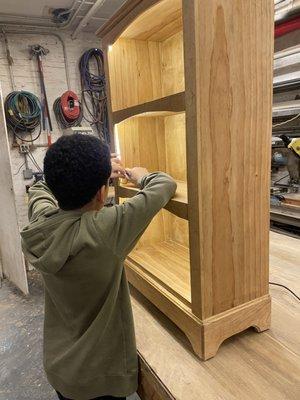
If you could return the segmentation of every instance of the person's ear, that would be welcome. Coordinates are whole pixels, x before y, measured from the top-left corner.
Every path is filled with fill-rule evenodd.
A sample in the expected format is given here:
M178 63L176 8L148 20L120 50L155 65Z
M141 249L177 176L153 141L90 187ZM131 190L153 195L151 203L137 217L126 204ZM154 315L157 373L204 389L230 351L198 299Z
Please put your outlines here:
M99 196L99 202L104 204L106 200L107 189L106 185L103 185L98 192Z

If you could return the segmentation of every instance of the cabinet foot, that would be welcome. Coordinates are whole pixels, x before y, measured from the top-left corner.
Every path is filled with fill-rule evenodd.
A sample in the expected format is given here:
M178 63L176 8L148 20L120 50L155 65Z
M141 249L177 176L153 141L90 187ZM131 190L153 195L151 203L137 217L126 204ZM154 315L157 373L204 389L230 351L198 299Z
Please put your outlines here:
M193 332L184 330L192 346L195 353L203 360L207 360L215 356L219 348L223 341L230 337L251 327L253 327L258 332L262 332L270 328L271 303L270 296L266 295L225 312L202 321L198 326L199 327L193 326Z

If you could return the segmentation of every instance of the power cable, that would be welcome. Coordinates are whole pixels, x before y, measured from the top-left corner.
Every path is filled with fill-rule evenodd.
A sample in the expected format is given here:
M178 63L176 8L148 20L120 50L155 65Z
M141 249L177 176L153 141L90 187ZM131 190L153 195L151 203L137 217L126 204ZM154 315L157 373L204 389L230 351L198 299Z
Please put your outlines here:
M103 52L97 48L92 48L85 52L80 59L79 67L81 78L82 98L82 102L84 109L87 113L89 117L84 117L85 120L96 127L98 134L106 143L110 143L109 125L107 107L106 84L105 77ZM96 73L91 72L91 63L94 62L96 66Z
M67 91L60 97L56 99L53 105L53 109L56 119L58 123L61 127L63 129L69 128L75 126L80 126L83 117L80 103L78 97L75 93L71 91Z
M34 156L30 150L29 149L27 153L26 153L29 157L32 162L35 166L40 172L44 172L43 171L40 167Z
M25 160L19 167L16 173L13 174L13 176L15 176L19 174L21 170L21 168L26 164Z
M286 286L282 284L273 282L269 282L270 285L273 285L281 287L287 290L296 298L300 301L300 297L294 292L289 288Z
M41 133L41 127L40 123L41 115L41 105L39 99L33 94L29 92L25 91L14 91L7 95L4 104L6 119L8 128L10 129L17 138L25 142L32 142L38 139ZM34 139L28 140L24 139L20 134L25 133L31 133L38 127L40 127L39 133Z
M277 180L273 182L273 185L277 184L277 183L286 178L290 175L288 174L284 176Z
M283 122L272 125L272 128L284 125L294 120L299 118L300 117L300 113L298 114L292 118L288 120L284 121Z

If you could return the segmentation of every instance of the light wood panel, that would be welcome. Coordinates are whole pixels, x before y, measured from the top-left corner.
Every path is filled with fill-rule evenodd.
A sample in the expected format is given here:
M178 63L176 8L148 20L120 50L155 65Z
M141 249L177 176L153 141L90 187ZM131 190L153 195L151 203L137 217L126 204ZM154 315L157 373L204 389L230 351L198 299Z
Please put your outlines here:
M173 116L168 116L164 118L164 122L166 154L166 172L170 174L175 179L181 181L187 181L186 168L186 137L185 114L181 113Z
M246 2L221 0L203 1L184 1L184 11L185 55L188 65L186 72L186 94L188 177L190 212L190 246L191 252L193 310L202 320L268 293L268 249L270 150L272 111L273 14L273 1L263 0Z
M167 288L173 293L180 296L181 300L190 304L191 298L190 281L188 248L178 244L172 240L168 240L163 242L142 246L132 251L129 257L132 261L136 263L155 280L159 281L161 285Z
M249 400L257 399L262 400L270 399L281 400L298 400L300 383L300 367L299 304L287 291L281 288L271 287L271 294L273 298L271 330L258 335L250 331L234 337L224 343L215 358L205 363L201 362L195 358L184 335L161 313L134 290L132 300L138 349L141 363L140 378L143 383L145 367L148 371L148 380L152 382L148 389L144 386L140 388L145 400L150 400L153 387L157 384L157 391L163 394L163 400L214 400L220 398L224 400L234 400L238 399ZM293 287L295 281L300 282L300 272L299 268L300 251L299 240L271 232L270 253L270 269L271 275L275 281L280 282L283 276L288 276L288 286ZM149 375L149 369L151 373L151 379Z
M177 181L177 190L175 195L170 201L164 208L169 211L173 214L179 217L187 220L188 218L187 190L186 183L184 182ZM132 186L134 185L128 184L120 183L117 188L117 193L119 197L125 197L129 198L134 196L139 192L139 188Z
M119 145L120 155L123 163L128 169L138 165L142 165L150 171L165 170L166 166L164 126L164 119L160 117L152 117L150 118L134 118L128 119L117 125L116 134L119 141Z
M182 0L163 0L151 7L142 14L122 33L121 37L133 39L158 41L162 41L169 38L169 37L182 30Z
M147 41L119 39L112 47L108 54L109 67L109 71L111 83L110 87L111 93L112 111L120 110L156 99L163 97L161 78L161 48L159 43Z
M181 218L188 218L187 192L186 183L179 181L176 196L164 207L175 214L166 211L160 212L150 225L132 253L130 257L140 268L151 275L155 280L155 275L162 285L166 285L170 291L177 292L183 301L190 301L190 274L188 254L188 222ZM175 178L186 179L185 128L185 114L176 115L155 117L137 117L126 120L118 124L117 131L121 159L126 167L132 167L136 165L143 165L151 171L164 170ZM140 190L131 185L119 183L116 194L120 197L132 197ZM184 279L180 279L184 272ZM175 215L182 217L178 219Z
M181 92L185 90L184 73L183 43L183 35L182 31L181 31L161 43L161 68L162 90L163 96L167 96L176 93Z
M300 206L300 193L291 193L289 194L285 194L284 197L284 203L297 206Z
M184 91L184 77L183 48L182 31L162 42L137 40L133 39L119 39L114 44L109 47L108 55L112 111L118 111L126 109L149 102ZM145 111L155 111L152 104L148 110L144 105Z
M171 213L166 207L166 210L163 210L163 215L165 231L165 236L167 240L169 239L189 249L189 232L188 221L184 219L176 214L174 215L173 210Z
M117 124L128 118L135 116L159 116L170 115L173 113L185 111L185 95L184 91L179 93L175 94L135 106L114 112L112 115L114 124Z
M174 179L181 181L186 181L186 146L185 123L185 117L184 113L167 116L139 117L128 119L117 125L115 134L118 138L120 150L120 154L124 165L129 168L138 165L142 165L152 172L159 170L164 171L172 175ZM184 189L182 185L180 187L185 196Z

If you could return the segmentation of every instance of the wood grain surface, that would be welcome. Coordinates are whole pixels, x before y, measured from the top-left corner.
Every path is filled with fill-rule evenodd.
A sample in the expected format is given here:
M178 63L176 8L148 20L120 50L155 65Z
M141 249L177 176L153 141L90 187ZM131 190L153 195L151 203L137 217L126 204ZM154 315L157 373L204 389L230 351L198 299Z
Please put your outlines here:
M161 1L141 0L124 6L102 31L105 46L112 45L108 55L108 64L112 110L118 121L129 116L115 127L116 145L126 166L143 165L151 171L160 170L168 172L177 180L187 182L187 221L177 217L184 215L175 208L167 208L177 215L171 215L165 210L161 211L147 229L128 263L129 279L179 326L190 339L197 355L206 358L211 357L225 338L251 326L263 331L268 328L270 311L268 291L268 258L270 141L272 114L273 12L273 0L258 0L251 2L219 0L205 0ZM187 305L187 289L181 280L180 263L159 264L158 259L168 259L165 244L170 241L190 249L191 310ZM166 96L172 96L185 91L185 113L166 115L162 107ZM122 188L124 197L133 190ZM183 15L183 27L177 23ZM133 116L132 112L142 113L141 117ZM179 206L179 202L171 201L171 205Z
M164 41L178 32L182 30L182 0L163 0L148 9L137 18L128 27L122 34L121 36L127 38L132 39L154 41Z
M184 91L184 73L183 50L183 42L182 31L161 42L121 38L109 47L108 56L112 110L115 111L122 110Z
M183 7L185 54L186 100L190 242L192 274L192 295L193 311L199 318L204 319L264 295L268 293L268 251L270 151L272 112L273 15L273 0L243 1L210 0L196 1L183 0Z
M188 341L178 328L146 300L134 290L132 299L138 349L141 356L141 382L146 378L150 389L143 388L141 383L142 400L150 400L153 387L152 380L160 389L161 399L166 400L254 400L298 400L300 391L300 313L299 302L294 298L283 288L270 286L273 303L271 330L260 334L254 333L251 329L229 339L222 345L216 357L203 363L195 357ZM271 279L277 282L286 284L299 293L300 272L299 268L300 252L299 240L271 232L270 253L270 265Z

